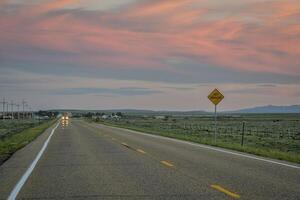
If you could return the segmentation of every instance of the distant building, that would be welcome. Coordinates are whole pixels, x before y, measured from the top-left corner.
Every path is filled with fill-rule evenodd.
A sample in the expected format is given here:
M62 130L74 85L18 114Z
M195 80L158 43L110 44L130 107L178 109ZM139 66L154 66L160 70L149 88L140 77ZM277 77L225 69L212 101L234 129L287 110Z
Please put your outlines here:
M104 119L108 119L110 117L107 115L102 115L101 118Z
M15 119L13 117L8 115L3 115L5 116L0 116L0 119Z
M115 120L120 120L121 118L121 116L117 115L112 115L111 118Z

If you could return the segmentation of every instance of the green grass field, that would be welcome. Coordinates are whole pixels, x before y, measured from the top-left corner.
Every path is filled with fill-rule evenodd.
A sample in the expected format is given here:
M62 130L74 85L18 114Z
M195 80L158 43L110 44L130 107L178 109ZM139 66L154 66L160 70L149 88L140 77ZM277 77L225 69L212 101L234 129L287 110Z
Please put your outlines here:
M23 147L32 141L54 123L57 120L50 120L52 121L47 121L40 124L38 123L32 123L26 122L26 124L23 123L25 122L19 122L18 128L8 127L10 126L14 126L18 122L10 123L8 122L0 124L2 125L1 127L3 131L5 127L6 128L5 130L9 129L11 131L6 131L6 135L1 138L0 139L0 165L6 160L15 152L19 149Z
M287 115L289 114L249 115L233 115L231 116L223 115L218 118L217 139L215 143L214 136L214 126L212 116L169 116L165 119L156 119L152 116L124 116L120 121L108 120L97 120L101 123L130 129L163 136L204 144L221 147L277 159L300 163L300 115L295 114ZM244 132L244 138L242 147L242 136ZM243 130L243 121L245 125Z
M25 120L0 120L0 140L6 138L4 137L9 137L9 136L22 131L25 129L33 127L38 125L40 121L31 119L27 119Z

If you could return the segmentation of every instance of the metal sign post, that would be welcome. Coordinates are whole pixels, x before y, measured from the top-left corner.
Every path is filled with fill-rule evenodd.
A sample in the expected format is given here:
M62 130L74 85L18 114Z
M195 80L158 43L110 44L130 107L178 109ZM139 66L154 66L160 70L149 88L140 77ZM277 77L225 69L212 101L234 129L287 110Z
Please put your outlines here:
M214 125L215 125L214 130L214 141L216 144L217 134L217 105L215 105L214 121L215 122Z
M215 106L214 120L215 124L214 124L215 126L214 131L215 129L214 134L214 141L216 144L217 136L217 105L224 99L224 95L221 92L220 93L218 89L215 89L209 94L208 98Z

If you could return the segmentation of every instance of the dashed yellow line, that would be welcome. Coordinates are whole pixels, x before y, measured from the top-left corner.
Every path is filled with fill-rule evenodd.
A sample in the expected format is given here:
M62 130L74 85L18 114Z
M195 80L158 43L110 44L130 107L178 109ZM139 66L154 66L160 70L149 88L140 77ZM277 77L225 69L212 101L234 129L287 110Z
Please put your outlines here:
M136 149L136 151L142 154L146 154L146 152L141 149Z
M126 143L122 142L121 144L126 147L129 148L129 145Z
M219 185L211 185L211 187L215 189L228 195L234 198L239 199L240 197L241 196L224 188Z
M240 195L226 189L219 185L213 184L214 185L210 185L210 187L229 196L233 198L238 199L240 198ZM142 154L146 154L146 152L141 149L135 149L129 146L127 143L119 141L119 140L113 137L111 137L111 140L115 141L120 144L126 147ZM167 161L163 160L159 162L168 167L172 168L176 167L171 163ZM155 160L159 161L159 160L147 153L147 155L151 157ZM63 123L63 127L64 129L64 125Z
M173 167L175 166L171 163L167 161L159 161L164 165L169 167Z

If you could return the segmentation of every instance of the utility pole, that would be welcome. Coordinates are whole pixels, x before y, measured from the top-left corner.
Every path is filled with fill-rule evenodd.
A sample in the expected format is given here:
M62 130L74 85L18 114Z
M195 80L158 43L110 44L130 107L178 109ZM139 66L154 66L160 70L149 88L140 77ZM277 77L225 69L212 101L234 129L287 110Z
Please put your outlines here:
M13 113L14 109L13 111L14 104L12 100L10 104L11 108L11 118L13 121L14 117L14 111Z
M6 102L6 115L9 115L9 102Z
M34 118L34 111L31 107L32 115L33 120Z
M5 96L2 101L2 102L0 102L1 103L2 103L2 118L4 122L5 119L5 103L6 105Z
M29 115L32 120L33 117L32 108L30 106L29 108Z
M22 102L22 106L23 110L22 114L22 118L25 119L25 106L27 102L23 99Z
M27 103L26 101L25 108L25 114L26 118L27 118L31 117L29 115L29 109L27 108L29 108Z
M17 110L17 118L19 121L20 117L20 104L16 104Z

